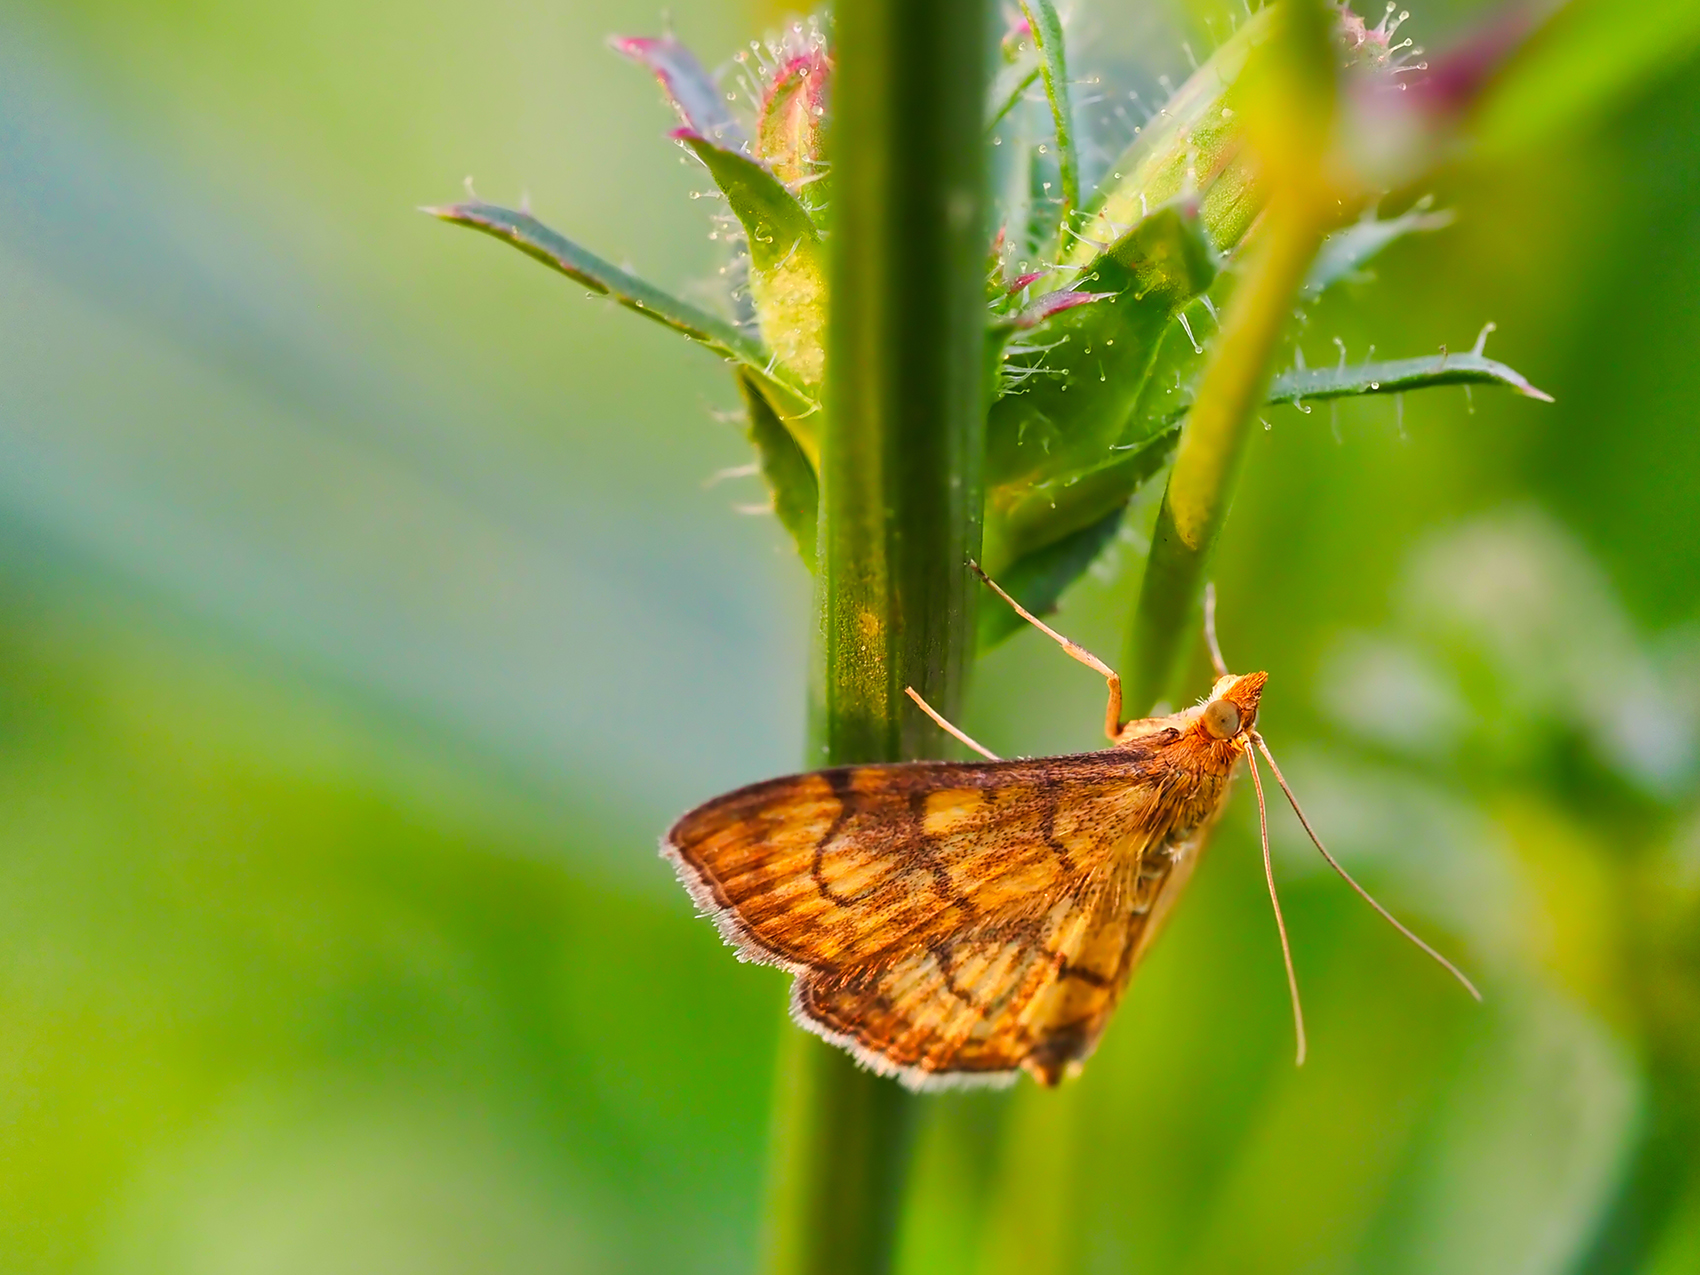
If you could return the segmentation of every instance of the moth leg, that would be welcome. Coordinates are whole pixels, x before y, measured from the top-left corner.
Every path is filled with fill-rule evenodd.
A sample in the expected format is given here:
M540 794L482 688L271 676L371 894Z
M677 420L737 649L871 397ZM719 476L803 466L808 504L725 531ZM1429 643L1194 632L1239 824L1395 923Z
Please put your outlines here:
M1106 664L1084 648L1052 629L1024 608L987 575L977 562L970 560L968 564L983 582L1023 618L1060 645L1068 655L1105 677L1108 688L1108 702L1106 707L1105 730L1107 737L1113 741L1119 738L1124 723L1121 716L1122 702L1122 690L1119 675Z
M905 692L923 712L927 714L936 724L959 741L990 760L996 762L1002 759L978 743L932 708L912 687L906 687Z

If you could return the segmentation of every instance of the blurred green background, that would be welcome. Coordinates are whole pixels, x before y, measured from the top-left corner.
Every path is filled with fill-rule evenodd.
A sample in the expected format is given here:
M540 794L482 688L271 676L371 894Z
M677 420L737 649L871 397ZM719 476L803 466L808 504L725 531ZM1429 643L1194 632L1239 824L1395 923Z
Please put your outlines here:
M749 1270L759 1247L769 1097L784 978L734 963L653 851L677 811L726 787L793 768L801 748L808 583L752 480L706 481L747 459L723 368L514 254L412 212L475 182L663 284L712 299L719 258L654 86L601 41L660 25L651 6L562 0L0 0L0 1269L23 1272L708 1272ZM1313 1050L1298 1072L1245 791L1188 898L1078 1085L928 1103L902 1249L905 1271L1685 1272L1700 1269L1700 172L1695 22L1672 24L1654 68L1527 143L1512 112L1486 154L1434 183L1456 225L1393 250L1372 283L1330 300L1303 337L1309 361L1463 348L1493 319L1489 348L1558 398L1552 408L1483 391L1272 412L1254 447L1217 571L1229 662L1272 672L1262 724L1332 849L1481 980L1488 1000L1475 1007L1322 870L1285 813L1272 813ZM1026 634L982 662L968 728L1005 754L1093 747L1102 685ZM1158 101L1213 25L1179 6L1090 2L1074 15L1078 73ZM1134 533L1065 601L1060 626L1098 651L1117 652L1143 547ZM782 17L776 5L692 0L673 19L711 65ZM1414 19L1419 41L1440 44L1474 6L1435 0ZM1085 109L1105 148L1130 128L1109 96ZM1554 101L1590 78L1586 58L1553 72Z

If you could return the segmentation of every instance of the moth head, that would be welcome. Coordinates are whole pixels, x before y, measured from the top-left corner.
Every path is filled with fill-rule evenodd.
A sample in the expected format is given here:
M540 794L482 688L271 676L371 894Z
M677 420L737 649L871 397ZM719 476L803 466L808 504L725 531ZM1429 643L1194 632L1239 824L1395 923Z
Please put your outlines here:
M1259 701L1267 676L1263 671L1242 676L1226 675L1218 679L1198 719L1200 728L1210 738L1220 741L1234 740L1253 728Z

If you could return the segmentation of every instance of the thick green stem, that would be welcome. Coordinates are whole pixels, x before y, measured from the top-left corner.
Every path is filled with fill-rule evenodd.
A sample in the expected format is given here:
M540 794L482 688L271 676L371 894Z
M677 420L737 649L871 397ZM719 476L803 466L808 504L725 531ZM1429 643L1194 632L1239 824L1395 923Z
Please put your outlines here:
M986 7L981 0L861 0L840 10L833 121L834 191L819 537L819 645L809 761L815 765L877 762L936 755L941 736L904 696L910 685L945 713L955 712L974 635L972 586L965 562L978 552L983 438L983 116L986 80ZM782 1067L769 1271L776 1275L877 1274L890 1268L914 1099L818 1041L789 1041Z
M1247 131L1259 157L1259 178L1270 192L1267 210L1249 250L1250 259L1224 313L1221 328L1183 432L1158 518L1123 665L1125 711L1141 716L1168 692L1182 646L1191 630L1209 559L1228 511L1250 427L1270 385L1272 361L1324 235L1347 211L1339 192L1325 176L1324 148L1330 143L1335 91L1328 12L1320 0L1288 0L1277 12L1277 31L1248 72L1253 104Z

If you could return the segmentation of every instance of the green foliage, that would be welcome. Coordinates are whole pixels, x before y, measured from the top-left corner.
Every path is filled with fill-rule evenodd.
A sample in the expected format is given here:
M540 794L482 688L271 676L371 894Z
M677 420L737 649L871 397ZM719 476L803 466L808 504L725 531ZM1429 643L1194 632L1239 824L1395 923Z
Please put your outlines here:
M402 211L467 172L612 261L758 333L700 225L713 201L650 81L599 48L609 10L578 0L469 6L434 0L65 0L1 7L0 376L8 464L0 468L1 1070L0 1267L28 1275L328 1271L743 1275L757 1266L775 1054L782 1039L783 978L735 964L653 855L655 831L697 799L798 765L808 584L777 521L729 514L765 504L760 476L702 484L752 448L703 409L735 405L731 370L540 267ZM1531 1271L1689 1275L1700 1260L1700 784L1693 754L1700 504L1700 238L1698 10L1685 0L1573 0L1493 97L1485 139L1385 204L1433 189L1457 228L1405 240L1295 320L1307 364L1463 348L1487 316L1503 325L1495 352L1559 399L1550 409L1487 390L1408 394L1402 434L1386 396L1254 420L1240 492L1212 563L1229 660L1271 670L1266 731L1320 832L1381 899L1484 981L1485 1007L1459 996L1324 874L1285 811L1270 818L1314 1052L1297 1073L1246 784L1085 1076L1057 1094L939 1095L922 1108L900 1275ZM1075 751L1098 742L1102 684L1029 633L980 662L962 725L1004 755ZM1079 0L1072 73L1143 93L1224 37L1241 4L1143 7ZM1160 480L1143 482L1114 548L1064 594L1060 629L1108 657L1123 635ZM1202 300L1166 336L1138 410L1152 433L1216 346ZM743 42L749 4L699 0L670 8L710 64ZM1486 19L1478 0L1410 6L1431 45ZM1013 129L1049 136L1038 82L994 154L1029 189ZM1113 153L1129 127L1076 85L1078 129ZM1197 648L1180 694L1208 684Z
M1065 236L1070 232L1073 217L1080 204L1079 158L1074 134L1072 97L1066 59L1063 25L1054 5L1048 0L1022 0L1021 10L1038 54L1038 66L1051 112L1059 174L1059 215L1061 231Z
M741 228L743 292L731 298L768 357L759 367L741 353L737 378L775 511L817 579L821 642L811 762L871 761L930 755L938 743L900 698L909 685L955 715L971 643L985 650L1020 627L1005 612L974 619L961 564L978 556L1030 610L1047 613L1119 536L1134 498L1168 472L1124 662L1128 710L1140 714L1169 692L1260 408L1466 385L1500 386L1550 402L1519 373L1481 351L1307 368L1295 351L1309 311L1398 240L1448 223L1423 200L1386 219L1373 211L1389 192L1425 182L1493 78L1514 59L1531 27L1514 25L1465 51L1432 93L1401 100L1408 60L1390 12L1375 27L1322 0L1286 0L1241 23L1090 193L1085 191L1063 27L1051 3L1034 0L1005 44L1007 66L987 97L968 5L865 6L842 15L843 63L820 35L782 41L756 57L755 116L698 128L712 113L697 62L664 41L621 43L657 72L687 127L674 135L701 161ZM883 1268L890 1201L870 1184L893 1181L909 1116L872 1081L810 1044L788 1064L798 1098L781 1158L779 1270ZM1003 232L985 236L974 202L987 126L1019 169ZM1042 81L1047 118L1026 97ZM1271 371L1292 350L1292 371Z
M819 492L815 469L794 436L768 401L756 376L746 368L735 373L745 412L749 440L756 451L762 475L772 493L775 515L792 538L806 566L813 572L816 554Z
M1123 440L1123 427L1149 375L1159 341L1181 307L1201 294L1216 278L1218 263L1191 204L1164 205L1103 248L1088 264L1078 286L1105 299L1060 311L1023 335L1020 346L1005 352L1003 389L988 418L988 476L994 505L1018 497L1025 486L1098 467Z
M1054 153L1060 192L1053 201L1041 187L1021 214L1035 227L1018 251L1058 267L1015 277L986 311L987 349L1000 369L986 419L985 563L1031 608L1046 612L1101 552L1138 487L1157 478L1193 399L1191 385L1208 355L1210 320L1187 309L1207 297L1213 312L1230 303L1236 275L1222 273L1222 254L1234 254L1266 200L1245 153L1246 67L1273 37L1272 8L1245 22L1172 97L1159 122L1112 164L1108 183L1082 200L1062 25L1049 2L1024 7L1022 26L1005 42L1011 61L992 93L989 119L1015 142L1005 153ZM742 229L751 312L760 341L649 289L634 302L636 283L520 215L469 205L441 214L496 234L743 363L811 466L820 462L827 292L824 227L833 176L822 121L830 99L834 60L819 35L776 44L766 60L757 115L749 129L723 114L720 95L707 92L697 61L670 40L623 40L615 45L655 70L686 127L675 136L701 160ZM1336 398L1470 382L1527 388L1515 371L1462 353L1451 358L1289 374L1270 391L1270 399ZM1370 215L1330 235L1309 272L1302 299L1311 304L1405 235L1439 229L1448 219L1419 206L1384 220ZM797 510L808 484L776 477L772 448L757 443L778 509L801 549L808 521ZM1043 126L1021 99L1038 76L1050 111ZM987 621L981 640L1014 631L1007 621Z
M741 366L745 374L756 377L793 418L805 419L815 408L806 388L776 356L738 327L639 279L588 252L526 213L474 201L427 209L432 216L497 237L597 293L670 328Z
M1520 373L1473 350L1460 354L1443 353L1433 356L1347 365L1343 360L1339 367L1311 369L1297 368L1275 377L1266 396L1268 401L1300 403L1307 399L1324 400L1379 394L1393 394L1448 385L1496 384L1510 387L1525 396L1550 403L1552 397L1530 385Z
M747 246L749 287L762 338L780 366L788 370L814 393L818 393L825 367L826 265L822 242L809 212L767 165L686 131L675 135L703 162L743 229ZM812 450L819 446L813 432L799 428L799 441Z

